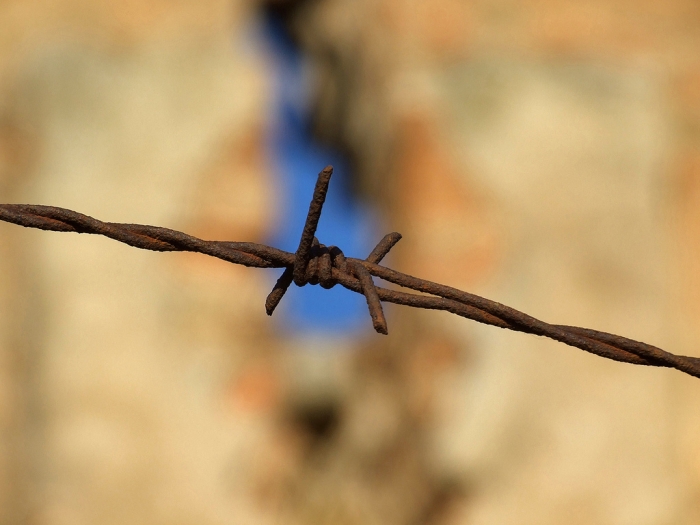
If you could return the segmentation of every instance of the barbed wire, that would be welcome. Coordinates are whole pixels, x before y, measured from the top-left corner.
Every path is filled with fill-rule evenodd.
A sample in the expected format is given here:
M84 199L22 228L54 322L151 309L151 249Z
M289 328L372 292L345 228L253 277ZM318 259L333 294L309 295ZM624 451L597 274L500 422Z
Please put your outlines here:
M365 296L374 328L378 333L387 334L388 330L381 303L385 302L432 310L444 310L471 320L505 329L547 337L596 355L617 361L641 365L674 368L700 379L700 358L675 355L654 346L616 335L579 327L549 324L505 305L461 290L401 273L379 264L401 237L399 233L390 233L381 240L366 259L346 258L338 247L321 245L315 235L333 170L329 165L318 176L306 221L297 250L293 253L257 243L217 241L206 241L175 230L153 226L104 222L71 210L50 206L11 204L0 204L0 220L28 227L52 231L98 234L138 248L156 251L187 251L205 254L236 264L257 268L285 268L265 301L267 315L272 315L292 282L298 286L317 285L329 289L337 284ZM376 286L372 277L378 278L425 295L399 291Z

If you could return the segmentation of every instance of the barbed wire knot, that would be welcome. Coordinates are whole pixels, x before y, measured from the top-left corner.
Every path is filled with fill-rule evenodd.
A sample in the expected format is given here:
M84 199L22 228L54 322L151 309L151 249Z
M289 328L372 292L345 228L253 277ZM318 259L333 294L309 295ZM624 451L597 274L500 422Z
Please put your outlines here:
M338 278L333 275L333 270L343 278L357 280L362 291L366 298L374 329L379 333L387 335L388 331L386 321L376 287L370 274L364 266L353 261L348 263L341 249L336 246L327 247L319 242L315 235L333 170L332 166L328 166L319 173L307 216L293 264L287 266L268 296L265 305L267 314L271 315L279 304L286 291L293 281L299 288L308 284L319 285L328 290L338 284ZM395 244L401 239L401 235L395 232L387 235L381 240L365 260L370 263L378 264Z

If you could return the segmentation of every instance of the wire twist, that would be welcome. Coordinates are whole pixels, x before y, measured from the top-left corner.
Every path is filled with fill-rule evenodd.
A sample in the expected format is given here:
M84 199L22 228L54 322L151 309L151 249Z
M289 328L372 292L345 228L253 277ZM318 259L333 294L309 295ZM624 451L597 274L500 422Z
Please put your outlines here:
M397 232L386 235L365 259L347 258L338 247L321 245L315 235L333 170L329 165L319 174L297 251L293 253L257 243L214 241L206 241L175 230L153 226L103 222L75 211L49 206L13 204L0 204L0 220L43 230L96 234L105 236L137 248L158 251L187 251L205 254L233 263L256 268L285 268L265 301L267 315L272 315L293 281L297 286L316 285L329 289L337 284L365 296L374 328L378 333L388 334L387 325L381 303L386 302L425 309L442 310L482 323L506 329L550 338L601 357L632 364L673 368L700 379L700 358L676 355L651 345L616 335L578 327L549 324L502 304L450 287L401 273L379 264L401 237ZM409 293L375 286L373 276L422 294Z

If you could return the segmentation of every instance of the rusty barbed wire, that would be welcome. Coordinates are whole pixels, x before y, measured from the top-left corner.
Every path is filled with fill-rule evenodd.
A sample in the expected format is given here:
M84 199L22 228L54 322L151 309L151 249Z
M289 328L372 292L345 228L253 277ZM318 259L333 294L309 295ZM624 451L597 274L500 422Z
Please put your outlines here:
M52 231L98 234L138 248L156 251L187 251L205 254L233 263L256 268L285 268L265 301L267 315L272 315L292 282L299 286L319 284L328 290L337 284L365 296L374 328L378 333L387 334L388 330L381 303L386 302L419 308L446 311L487 325L550 338L593 354L617 361L640 365L674 368L700 379L700 358L676 355L651 345L616 335L579 327L549 324L505 305L458 289L421 279L390 269L379 264L401 237L399 233L390 233L384 237L366 259L346 258L338 247L321 245L315 235L333 170L329 165L319 174L297 251L293 253L257 243L217 241L206 241L175 230L153 226L104 222L74 211L50 206L11 204L0 204L0 220L28 227ZM378 278L425 295L420 295L376 286L372 277Z

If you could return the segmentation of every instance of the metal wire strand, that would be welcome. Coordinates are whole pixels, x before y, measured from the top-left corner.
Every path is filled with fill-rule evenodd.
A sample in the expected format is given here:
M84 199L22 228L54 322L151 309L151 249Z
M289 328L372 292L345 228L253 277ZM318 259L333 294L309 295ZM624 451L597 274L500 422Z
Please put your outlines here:
M365 295L374 328L377 332L382 334L387 335L388 331L386 322L377 290L370 274L365 267L358 263L352 261L351 269L359 281L362 293Z
M372 263L379 264L381 261L402 237L400 233L394 232L384 235L384 237L376 246L367 258L366 260Z
M294 282L299 286L303 286L306 269L310 261L311 249L315 234L318 224L333 170L332 166L328 166L319 173L307 216L306 222L304 226L294 262Z
M385 236L366 259L347 258L337 246L326 247L317 240L315 235L333 169L329 165L319 174L298 248L294 254L261 243L206 241L175 230L153 226L103 222L83 214L58 207L15 204L0 204L0 220L28 227L52 231L98 234L138 248L157 251L187 251L205 254L236 264L258 268L285 268L265 302L266 314L272 315L292 282L299 286L320 284L324 289L338 285L365 296L374 328L378 333L387 334L388 330L381 301L418 308L446 311L477 322L501 328L550 338L599 356L622 362L640 365L673 368L700 379L700 358L676 355L651 345L615 335L579 327L549 324L500 303L463 291L402 273L378 264L402 237L394 232ZM376 277L418 293L410 293L376 286L371 277Z

